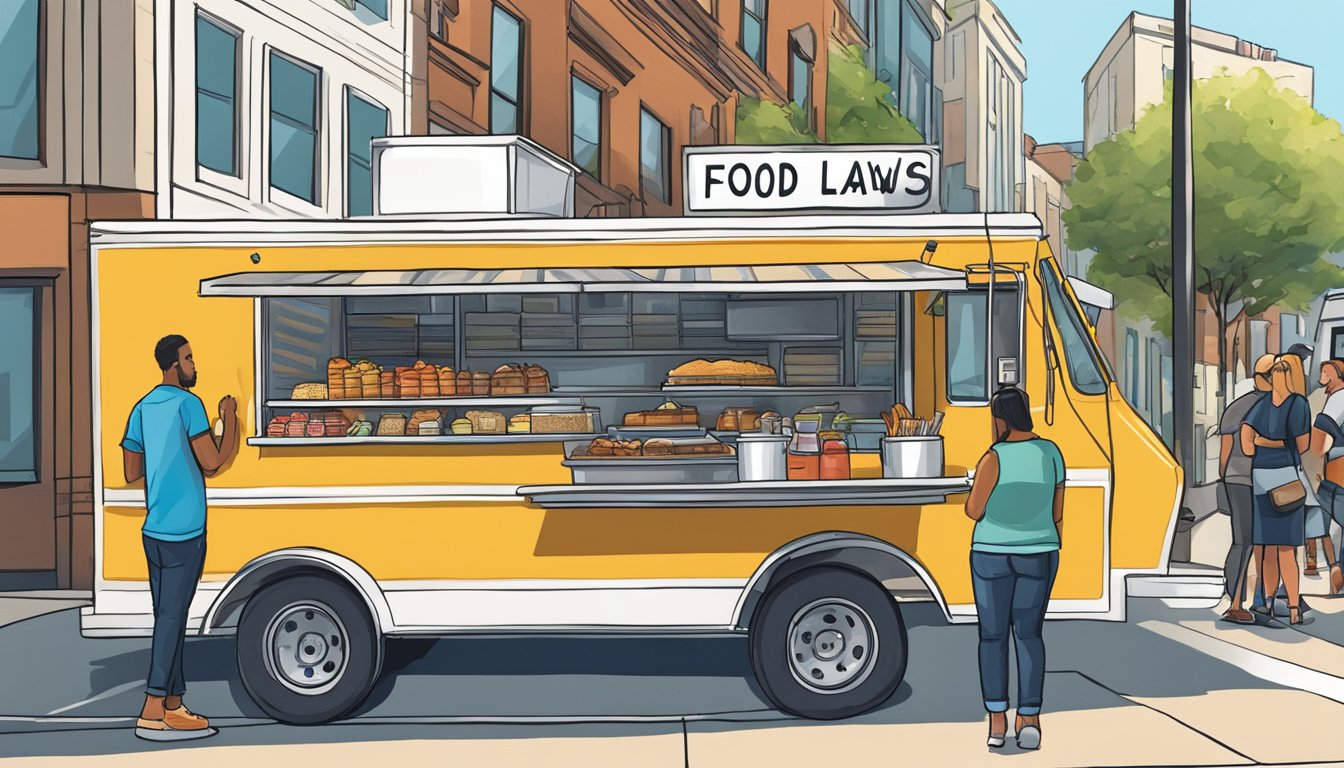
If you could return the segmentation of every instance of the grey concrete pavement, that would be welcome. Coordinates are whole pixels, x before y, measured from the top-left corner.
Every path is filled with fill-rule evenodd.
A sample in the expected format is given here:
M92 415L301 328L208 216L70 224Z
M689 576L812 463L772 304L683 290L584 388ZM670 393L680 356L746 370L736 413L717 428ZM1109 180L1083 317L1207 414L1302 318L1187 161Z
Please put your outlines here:
M812 765L862 757L904 756L906 765L971 765L997 758L984 749L985 721L978 699L974 626L946 626L931 606L908 606L911 660L905 683L886 707L843 723L805 723L771 711L751 681L744 638L621 638L527 637L389 641L384 677L364 707L347 723L311 728L284 727L261 718L237 679L231 639L191 640L186 653L190 703L227 727L215 738L169 749L135 740L127 727L139 704L148 651L146 640L90 640L78 636L76 610L45 614L0 628L0 737L0 756L55 758L61 766L80 756L146 764L186 749L194 765L288 763L292 744L335 756L333 764L368 764L386 757L418 762L470 761L475 764L698 765ZM1128 623L1052 622L1047 626L1048 664L1045 749L1013 758L1022 765L1229 765L1342 759L1344 750L1330 735L1344 713L1344 703L1276 681L1276 672L1207 652L1191 637L1209 637L1262 659L1288 657L1286 664L1314 670L1344 685L1344 650L1329 639L1344 637L1344 602L1320 601L1319 620L1305 630L1242 628L1216 623L1210 610L1172 610L1157 600L1132 601Z

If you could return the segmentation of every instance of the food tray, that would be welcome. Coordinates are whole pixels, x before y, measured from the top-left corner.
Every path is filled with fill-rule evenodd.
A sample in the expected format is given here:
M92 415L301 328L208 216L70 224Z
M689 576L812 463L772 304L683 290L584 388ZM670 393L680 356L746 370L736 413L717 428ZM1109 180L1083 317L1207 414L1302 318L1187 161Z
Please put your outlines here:
M699 423L699 411L693 407L685 407L673 410L667 410L639 411L626 413L623 420L624 427L683 426L696 427Z
M643 427L627 426L608 426L607 435L609 439L626 441L665 438L701 438L706 437L708 433L706 429L695 426L647 426Z
M666 386L777 386L779 377L764 374L735 376L727 375L690 376L667 376Z
M562 464L571 469L574 484L658 484L736 482L738 478L736 455L714 455L705 457L677 456L642 457L644 456L583 458L564 460Z

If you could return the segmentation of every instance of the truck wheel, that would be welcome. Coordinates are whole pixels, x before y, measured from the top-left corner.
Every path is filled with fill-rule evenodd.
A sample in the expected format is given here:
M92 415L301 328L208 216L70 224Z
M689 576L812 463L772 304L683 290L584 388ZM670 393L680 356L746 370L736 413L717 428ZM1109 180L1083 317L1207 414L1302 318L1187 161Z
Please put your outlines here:
M382 637L364 601L347 586L329 578L313 575L289 577L264 588L247 600L237 632L237 662L242 681L254 702L274 719L291 724L316 724L335 720L349 713L365 699L380 673L382 658Z
M816 567L791 575L767 593L749 627L749 646L752 667L759 685L775 708L800 717L825 720L845 718L868 712L884 703L901 684L907 664L907 634L898 605L886 589L869 577L844 568Z

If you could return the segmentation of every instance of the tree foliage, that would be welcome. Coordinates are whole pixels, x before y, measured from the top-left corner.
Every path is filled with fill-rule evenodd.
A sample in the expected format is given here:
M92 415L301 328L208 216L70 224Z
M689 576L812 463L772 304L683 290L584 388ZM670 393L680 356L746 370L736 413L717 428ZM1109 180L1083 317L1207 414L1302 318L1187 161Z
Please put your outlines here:
M863 47L833 45L828 51L825 118L827 143L840 144L884 143L891 144L920 143L924 141L917 128L891 104L891 87L880 82L866 64ZM761 145L817 143L817 138L810 128L806 113L793 102L783 105L741 94L735 117L737 144Z
M1324 256L1344 246L1344 142L1339 123L1316 112L1308 101L1294 92L1279 88L1264 70L1256 68L1241 76L1222 74L1194 83L1192 98L1192 127L1197 291L1206 296L1223 328L1235 319L1234 309L1254 316L1275 305L1300 310L1342 275ZM1130 315L1147 315L1162 329L1170 325L1171 257L1171 88L1162 104L1151 105L1133 128L1093 147L1066 190L1074 206L1063 214L1070 248L1097 250L1088 272L1089 279L1113 290Z
M891 103L891 88L878 80L866 63L864 49L858 45L842 46L835 44L828 52L828 65L826 118L827 142L837 144L881 143L886 144L917 144L925 141L914 124L899 112Z

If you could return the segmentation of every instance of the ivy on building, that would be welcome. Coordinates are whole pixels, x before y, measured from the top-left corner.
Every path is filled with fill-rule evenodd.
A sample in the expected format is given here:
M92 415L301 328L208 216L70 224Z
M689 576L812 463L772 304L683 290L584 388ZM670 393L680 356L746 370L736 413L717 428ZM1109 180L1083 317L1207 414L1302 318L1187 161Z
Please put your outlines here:
M842 46L833 43L828 52L826 94L825 143L840 144L882 143L887 144L916 144L925 142L919 131L891 102L892 94L889 86L879 81L865 61L865 50L860 46ZM817 137L810 129L805 112L793 102L783 105L741 94L736 115L736 139L739 144L760 145L817 143Z

